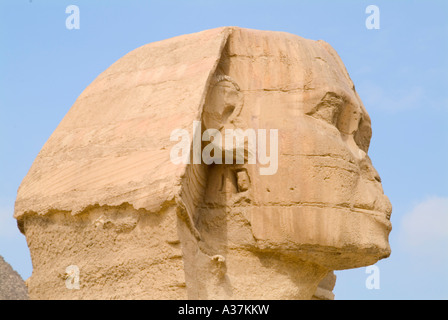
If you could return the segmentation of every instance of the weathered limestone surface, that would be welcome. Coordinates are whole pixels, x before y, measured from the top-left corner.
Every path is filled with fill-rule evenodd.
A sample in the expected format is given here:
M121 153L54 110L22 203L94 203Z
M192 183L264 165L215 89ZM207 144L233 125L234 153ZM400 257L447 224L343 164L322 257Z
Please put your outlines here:
M0 300L28 300L28 292L25 283L19 274L0 256Z
M309 40L287 33L224 27L149 44L130 52L101 74L80 96L40 152L18 190L15 213L20 229L26 236L33 263L33 273L29 281L30 298L38 299L331 299L335 279L332 271L369 265L388 256L391 206L381 187L380 179L367 154L371 135L370 119L339 56L326 42ZM224 133L224 129L278 129L278 171L272 175L260 175L261 164L175 164L169 159L174 142L169 139L174 129L187 129L192 136L193 121L201 121L203 130L214 128ZM79 269L79 289L68 289L66 267L75 264Z

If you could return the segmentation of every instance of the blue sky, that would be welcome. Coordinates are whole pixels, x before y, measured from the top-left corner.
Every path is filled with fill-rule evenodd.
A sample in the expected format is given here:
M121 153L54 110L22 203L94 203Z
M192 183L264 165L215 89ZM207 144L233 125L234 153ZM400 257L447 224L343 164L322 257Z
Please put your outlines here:
M392 256L375 264L380 272L380 289L366 289L366 268L337 271L336 299L448 299L448 175L448 86L448 1L376 1L251 1L247 0L207 1L127 1L1 0L0 5L0 151L0 253L26 280L31 274L32 267L25 238L17 229L12 215L17 189L40 149L79 95L101 72L129 51L147 43L179 35L222 26L232 26L288 32L312 39L323 39L332 45L340 55L372 119L373 135L369 154L383 181L383 188L393 204L391 242ZM380 10L380 30L370 30L365 27L366 6L375 4ZM68 30L65 25L67 5L78 5L80 12L80 30Z

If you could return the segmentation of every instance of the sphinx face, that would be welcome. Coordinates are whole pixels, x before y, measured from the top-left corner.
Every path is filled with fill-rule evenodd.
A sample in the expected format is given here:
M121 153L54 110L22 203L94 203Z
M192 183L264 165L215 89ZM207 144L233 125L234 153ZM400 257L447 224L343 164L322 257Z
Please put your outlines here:
M254 190L252 198L257 207L251 210L251 223L255 238L266 247L271 246L287 251L315 250L315 256L310 258L335 269L359 266L389 255L388 235L391 229L390 221L391 205L388 199L383 193L380 178L367 154L371 133L370 119L356 93L337 88L322 87L310 94L301 93L302 105L291 110L292 102L276 103L274 111L263 117L263 125L279 129L279 139L278 172L271 176L257 176L257 171L248 169ZM320 251L327 252L322 261Z
M299 66L294 66L294 61L289 63L289 68L297 69L299 81L285 72L286 78L278 79L275 70L282 69L281 60L273 56L267 64L260 63L257 67L247 65L247 59L238 59L238 48L250 48L251 46L234 46L236 52L229 54L235 60L222 64L241 89L243 106L239 115L221 117L233 102L237 95L228 93L230 86L211 91L202 116L207 117L212 113L205 110L220 110L210 122L225 118L220 127L229 125L227 119L234 117L244 130L278 129L278 146L271 146L268 138L266 150L278 153L278 171L272 175L259 175L260 162L254 165L246 163L242 166L229 166L225 169L212 168L209 179L221 187L207 190L208 195L213 192L220 194L220 200L230 207L229 211L246 218L252 234L230 236L228 241L248 247L248 239L252 236L258 249L276 251L296 255L334 270L358 267L372 264L390 254L389 242L391 204L383 192L380 178L367 154L372 133L370 119L343 66L320 42L309 42L308 62L302 56L297 59ZM241 56L250 57L250 52L240 52ZM257 74L264 74L264 80L260 81ZM223 181L229 181L230 187L225 188ZM283 58L292 52L279 53Z

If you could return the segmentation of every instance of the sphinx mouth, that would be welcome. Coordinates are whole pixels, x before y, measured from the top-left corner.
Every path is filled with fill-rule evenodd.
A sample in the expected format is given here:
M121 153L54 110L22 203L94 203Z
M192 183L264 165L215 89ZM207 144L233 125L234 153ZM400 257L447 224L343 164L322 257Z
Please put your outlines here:
M360 203L355 203L352 208L353 210L361 213L365 213L378 218L387 220L390 225L390 219L392 211L392 206L387 196L383 195L382 197L379 197L374 201L370 203L358 204Z
M391 211L384 211L376 209L366 209L355 207L350 211L360 214L364 214L369 216L375 220L377 222L385 226L389 232L392 228L392 225L390 221Z
M390 221L392 210L392 206L387 196L383 195L371 202L365 203L358 203L350 204L348 207L349 210L354 213L367 215L372 218L377 222L385 226L389 232L392 228L392 225Z
M392 230L392 225L390 221L391 214L392 210L390 203L383 203L380 205L375 201L374 205L349 205L345 204L341 205L327 205L330 207L337 209L343 209L348 210L354 214L358 214L365 215L370 217L377 222L385 226L388 231Z
M354 205L352 209L354 210L352 211L357 211L376 215L378 214L384 217L388 220L390 220L392 209L390 205L385 204L383 205Z
M356 214L368 216L385 227L389 232L393 228L390 219L392 207L389 201L381 201L379 200L370 205L364 204L336 203L316 202L297 201L293 202L258 203L243 204L243 206L272 207L294 207L326 209L330 209L339 210Z

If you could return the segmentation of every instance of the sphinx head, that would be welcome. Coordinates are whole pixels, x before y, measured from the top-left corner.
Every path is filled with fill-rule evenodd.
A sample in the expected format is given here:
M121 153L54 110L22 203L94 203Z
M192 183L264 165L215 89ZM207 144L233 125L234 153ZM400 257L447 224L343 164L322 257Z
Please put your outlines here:
M34 297L66 297L77 290L67 290L58 272L73 264L79 265L84 274L99 274L114 284L113 289L95 278L84 278L83 288L76 297L150 297L209 297L217 291L216 297L233 297L253 298L253 282L264 284L257 297L311 298L319 282L329 271L370 265L390 254L389 242L391 204L381 189L380 179L367 154L371 135L370 119L341 60L326 42L309 40L287 33L224 27L145 45L127 54L97 77L83 92L43 147L19 188L15 206L15 216L21 231L26 235L33 261L30 291ZM256 146L217 147L223 158L232 151L231 163L211 164L188 162L191 141L187 139L187 156L174 163L171 159L173 142L170 133L187 131L193 123L200 123L203 130L214 129L224 137L228 129L255 132ZM268 164L263 160L276 156L277 166L271 174L261 174ZM128 269L128 278L115 271ZM216 143L209 139L199 149ZM254 153L257 160L252 164L250 156ZM144 279L133 287L134 279ZM266 132L264 140L257 133ZM270 136L271 129L279 135Z

